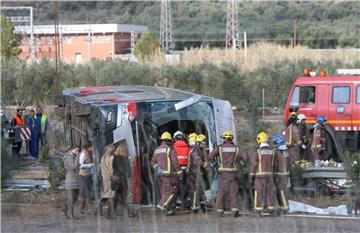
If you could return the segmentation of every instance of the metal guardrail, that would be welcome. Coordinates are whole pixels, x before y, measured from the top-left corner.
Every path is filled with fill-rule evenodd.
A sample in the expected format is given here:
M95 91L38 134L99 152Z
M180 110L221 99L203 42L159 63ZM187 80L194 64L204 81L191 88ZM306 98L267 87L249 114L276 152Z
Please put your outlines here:
M334 167L319 167L317 168L313 167L311 168L305 168L302 175L302 178L307 179L316 178L320 178L339 179L347 179L347 176L345 171L344 168Z

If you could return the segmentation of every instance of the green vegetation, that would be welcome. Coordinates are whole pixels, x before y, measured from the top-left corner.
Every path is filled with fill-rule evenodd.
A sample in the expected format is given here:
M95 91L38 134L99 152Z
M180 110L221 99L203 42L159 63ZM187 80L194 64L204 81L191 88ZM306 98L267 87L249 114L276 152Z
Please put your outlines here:
M289 45L292 38L295 24L297 29L297 40L299 44L307 45L311 48L360 47L360 5L358 1L250 1L240 1L238 9L239 16L240 32L247 31L249 43L256 41L270 41ZM212 46L224 47L225 37L226 13L227 9L226 1L172 1L173 26L177 49L205 44ZM151 32L158 34L160 22L160 1L100 1L84 2L60 1L59 16L61 24L86 23L127 23L148 25ZM51 2L29 2L25 4L35 6L34 15L36 24L53 24L53 6ZM4 5L25 5L21 2L5 2Z
M262 106L261 89L265 88L265 103L267 107L277 107L281 109L284 105L290 88L294 80L301 75L304 67L316 70L320 68L327 70L329 74L334 74L337 67L344 67L351 68L360 66L360 61L350 65L345 63L341 60L336 60L320 62L314 62L307 60L292 61L282 60L270 66L261 67L251 71L242 72L239 67L224 63L220 65L205 63L188 67L182 65L176 66L168 66L164 65L159 67L130 62L122 62L117 60L109 61L102 61L94 60L86 64L78 65L62 64L60 76L63 88L86 86L117 85L156 85L180 89L219 98L229 100L233 105L256 112ZM29 65L20 60L13 59L9 61L3 61L2 68L2 89L1 98L9 105L16 104L16 99L26 100L25 106L32 104L53 104L54 74L54 64L46 60ZM18 93L14 90L23 90Z
M21 49L17 47L20 45L22 35L14 33L14 27L12 23L7 19L4 16L0 15L1 38L1 39L1 43L0 41L1 47L1 58L8 59L12 57L14 57L20 54L21 53Z
M143 60L145 58L155 54L160 51L160 45L159 40L155 34L151 33L145 33L139 40L136 44L135 47L135 55Z

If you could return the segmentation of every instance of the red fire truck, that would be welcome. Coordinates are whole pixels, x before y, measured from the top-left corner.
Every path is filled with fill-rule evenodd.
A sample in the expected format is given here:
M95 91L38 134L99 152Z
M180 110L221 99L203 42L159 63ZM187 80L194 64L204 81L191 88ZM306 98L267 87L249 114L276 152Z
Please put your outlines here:
M316 119L320 116L326 116L328 120L327 134L328 144L326 153L333 158L341 161L343 158L344 151L360 151L360 139L359 135L360 129L360 76L328 76L323 71L321 76L310 75L297 78L293 84L286 103L285 112L285 122L288 118L290 112L296 112L299 114L304 114L307 118L307 122L310 128L316 123Z

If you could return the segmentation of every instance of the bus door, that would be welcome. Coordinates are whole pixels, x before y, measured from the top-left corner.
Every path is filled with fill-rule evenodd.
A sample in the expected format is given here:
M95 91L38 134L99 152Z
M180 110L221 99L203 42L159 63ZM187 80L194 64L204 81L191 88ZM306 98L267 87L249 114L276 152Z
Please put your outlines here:
M352 113L353 115L352 106L352 102L351 98L352 94L352 89L350 85L340 84L331 85L331 96L329 105L329 109L332 110L328 117L329 121L328 123L333 125L337 131L352 131Z
M316 103L318 100L316 89L318 89L314 86L309 86L297 86L295 87L291 98L290 105L290 111L293 111L298 113L299 114L303 114L306 116L308 125L309 124L313 124L316 122L317 112L317 108Z

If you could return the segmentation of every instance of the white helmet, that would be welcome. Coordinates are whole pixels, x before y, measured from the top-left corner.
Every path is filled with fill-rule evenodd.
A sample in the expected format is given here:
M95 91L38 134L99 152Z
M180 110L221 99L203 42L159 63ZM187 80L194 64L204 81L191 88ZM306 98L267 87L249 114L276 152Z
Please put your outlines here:
M302 120L306 120L306 116L303 114L299 114L297 117L297 123L301 123Z
M176 131L173 136L174 139L180 138L184 138L184 134L180 131Z

